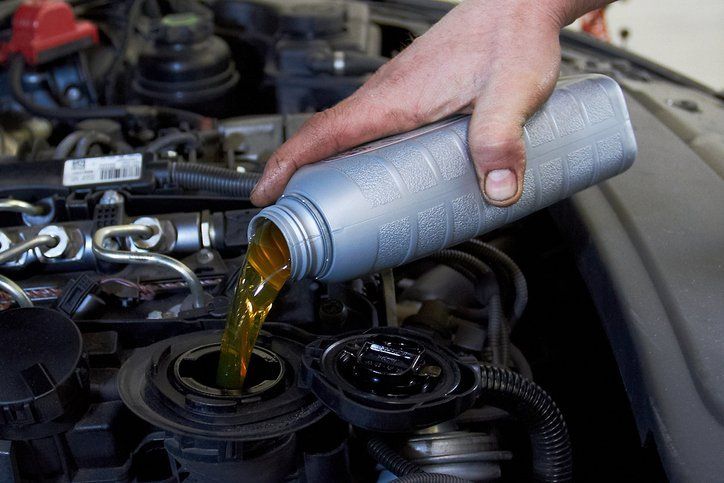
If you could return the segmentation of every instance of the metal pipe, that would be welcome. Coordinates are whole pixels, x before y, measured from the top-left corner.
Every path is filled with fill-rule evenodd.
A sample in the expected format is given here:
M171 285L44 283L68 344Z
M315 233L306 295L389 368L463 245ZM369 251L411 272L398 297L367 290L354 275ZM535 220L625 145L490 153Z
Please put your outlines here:
M42 206L29 203L24 201L12 199L0 199L0 211L15 212L25 214L31 216L37 216L45 214L46 208Z
M10 279L0 274L0 290L5 292L21 307L33 307L32 301L20 286Z
M38 235L28 240L22 242L11 247L4 251L0 252L0 264L15 260L28 251L38 247L47 247L52 248L56 246L60 241L58 237L51 235Z
M136 264L144 264L162 266L173 270L179 274L187 284L191 292L195 309L205 307L205 293L202 285L195 273L184 264L177 260L163 254L146 252L133 252L114 249L105 247L106 241L111 238L128 236L133 237L149 238L158 232L156 227L138 224L129 224L105 227L96 231L93 237L92 244L93 253L96 255L97 259L115 263Z

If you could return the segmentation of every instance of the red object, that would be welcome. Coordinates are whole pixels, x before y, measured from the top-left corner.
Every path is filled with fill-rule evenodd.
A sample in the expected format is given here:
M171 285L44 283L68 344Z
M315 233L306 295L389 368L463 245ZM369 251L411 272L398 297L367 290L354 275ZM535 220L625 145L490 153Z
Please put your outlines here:
M591 11L581 17L581 27L584 32L598 39L607 42L611 41L606 22L605 13L605 7Z
M28 64L37 65L71 53L98 42L98 29L94 24L88 21L81 21L77 20L70 5L60 0L28 0L20 5L13 15L12 24L12 36L10 41L0 47L0 61L5 61L10 55L18 53L23 55Z

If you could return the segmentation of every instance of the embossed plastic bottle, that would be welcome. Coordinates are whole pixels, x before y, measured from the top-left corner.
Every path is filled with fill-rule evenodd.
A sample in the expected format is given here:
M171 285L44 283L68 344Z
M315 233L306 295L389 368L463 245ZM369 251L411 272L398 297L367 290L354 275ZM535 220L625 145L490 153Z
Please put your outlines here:
M397 266L495 229L554 203L592 185L625 171L633 163L636 153L636 143L622 91L614 80L599 74L562 79L543 108L530 119L524 128L527 162L522 199L512 207L501 208L490 205L482 197L467 145L468 116L459 117L366 145L331 159L303 167L294 175L277 203L262 210L249 226L250 237L262 219L268 219L278 226L290 248L292 281L311 276L324 281L348 280L363 274Z

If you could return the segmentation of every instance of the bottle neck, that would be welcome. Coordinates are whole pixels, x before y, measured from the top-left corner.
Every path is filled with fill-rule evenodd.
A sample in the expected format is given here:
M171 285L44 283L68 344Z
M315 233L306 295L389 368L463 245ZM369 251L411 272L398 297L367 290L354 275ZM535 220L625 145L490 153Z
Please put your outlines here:
M331 256L331 241L328 228L321 215L310 201L300 195L283 195L276 203L263 209L251 220L248 230L249 240L263 220L268 220L275 224L284 237L289 248L291 269L290 279L296 281L310 277L322 277L327 270Z

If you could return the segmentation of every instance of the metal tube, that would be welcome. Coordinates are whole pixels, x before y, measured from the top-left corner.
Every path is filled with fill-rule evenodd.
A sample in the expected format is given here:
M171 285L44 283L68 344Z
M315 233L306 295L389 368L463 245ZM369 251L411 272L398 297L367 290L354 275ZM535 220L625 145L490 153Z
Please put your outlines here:
M15 260L28 251L38 247L54 247L59 243L59 239L57 237L50 235L38 235L28 240L15 245L4 251L0 252L0 264Z
M21 307L33 307L33 303L28 296L20 286L13 281L6 277L0 274L0 289L10 295L13 300Z
M42 206L29 203L24 201L12 199L0 199L0 211L5 211L21 213L31 216L37 216L45 214L46 208Z
M134 252L112 249L105 246L106 239L126 236L148 238L156 233L157 228L145 225L135 224L128 224L105 227L96 231L93 237L92 248L97 259L115 263L136 264L145 264L161 266L172 269L180 275L187 284L192 294L194 307L201 308L205 306L205 293L202 285L195 273L184 264L177 260L163 254L146 252Z

